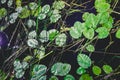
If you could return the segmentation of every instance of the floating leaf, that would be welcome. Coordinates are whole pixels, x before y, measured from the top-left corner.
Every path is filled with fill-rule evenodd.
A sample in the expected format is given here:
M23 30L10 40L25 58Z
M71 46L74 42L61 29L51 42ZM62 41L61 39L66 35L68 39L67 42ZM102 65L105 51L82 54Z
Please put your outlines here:
M1 19L7 15L7 10L4 8L0 8L0 19Z
M33 2L31 2L29 3L29 7L32 11L33 10L35 9L35 11L38 7L37 3Z
M59 14L61 12L59 10L55 9L52 11L53 16L55 14Z
M110 16L107 22L102 25L108 29L108 31L112 30L110 29L113 28L113 22L114 22L112 17Z
M10 21L8 22L12 23L10 24L15 23L16 19L17 19L19 14L16 12L11 14L10 13L9 19L10 17Z
M84 31L83 34L85 37L85 38L89 39L93 39L94 35L94 29L92 28L89 29Z
M30 29L32 26L36 26L36 22L34 20L30 19L27 21L27 25Z
M47 67L44 65L35 65L32 72L32 76L31 80L46 80L46 76L42 76L46 73Z
M77 59L79 65L84 68L87 68L91 66L91 60L87 55L83 54L78 54Z
M23 59L23 61L28 62L30 62L33 57L29 55L27 56Z
M97 66L93 66L92 69L93 73L96 75L100 75L101 73L101 68Z
M15 73L15 77L18 78L22 78L25 72L23 70L19 70Z
M83 74L80 78L79 80L93 80L93 78L88 74Z
M85 24L78 21L77 20L74 24L74 27L71 27L70 31L70 35L74 38L77 39L81 37L82 35L82 31L83 33L86 29Z
M24 62L21 63L23 69L26 70L28 67L29 69L29 64L28 63L24 61Z
M85 24L78 21L77 20L74 24L74 26L78 31L80 33L86 30Z
M64 8L65 6L65 5L64 1L55 1L53 4L53 8L56 9L60 10Z
M13 0L9 0L7 4L9 8L10 7L11 7L13 3Z
M95 7L97 10L97 12L106 12L109 8L110 10L110 4L106 3L106 0L96 0L95 3Z
M34 30L30 32L29 31L28 38L31 39L35 39L37 36L37 34L35 30Z
M46 74L45 76L42 76L38 79L36 80L46 80L47 78Z
M46 14L41 13L38 15L38 19L42 20L46 18Z
M95 29L97 27L98 21L97 17L92 13L89 13L85 22L85 26L88 28L94 28Z
M17 7L21 7L22 1L20 0L16 0L15 3Z
M85 22L87 20L90 13L86 12L82 15L82 18Z
M106 74L108 74L112 72L113 70L111 66L109 65L103 65L102 69L103 69Z
M73 27L72 26L70 30L70 34L73 38L77 39L81 37L82 33L80 32L78 32L77 28Z
M65 80L75 80L75 78L71 75L69 74L65 76L64 79Z
M14 66L14 70L17 71L22 69L22 65L19 60L15 60L13 64Z
M53 29L49 30L49 40L51 40L51 41L55 39L55 38L58 34L59 33L56 29Z
M30 15L30 10L25 7L23 8L22 9L22 10L20 14L19 13L19 17L23 19L29 17Z
M63 76L67 75L71 69L71 65L66 63L62 63L58 62L59 63L56 63L52 66L51 71L51 73L55 74L53 75Z
M57 22L61 17L61 15L59 14L53 14L50 18L50 22L53 23Z
M55 76L50 76L52 77L48 79L50 80L57 80L59 79Z
M120 39L120 29L118 29L115 35L116 37L116 38Z
M19 60L15 60L14 62L14 66L15 76L16 78L20 78L23 77L24 74L26 69L29 68L29 64L26 62L25 61L21 63L20 62Z
M95 50L94 46L93 45L89 45L85 48L90 52L94 52Z
M48 41L49 39L49 32L45 30L42 30L39 36L40 37L39 40L43 43Z
M39 49L35 49L34 52L34 56L35 54L36 58L40 59L39 60L43 58L45 54L45 49L42 45Z
M107 37L109 34L109 32L107 28L105 27L100 27L96 29L97 34L98 32L98 37L99 39L103 39Z
M66 38L67 38L66 34L63 33L58 35L57 36L55 41L56 45L61 46L63 46L66 42Z
M38 45L38 41L35 39L28 39L27 44L29 46L33 48L36 48Z
M14 10L18 13L21 13L22 11L22 7L18 7Z
M42 9L42 13L46 13L45 14L49 12L50 10L50 5L47 4L43 6Z
M95 5L99 4L100 3L106 3L106 0L95 0Z
M107 23L110 16L109 12L104 12L102 13L98 13L97 15L97 19L98 19L100 24Z
M80 75L85 73L87 71L83 68L81 67L79 67L76 72L76 73Z

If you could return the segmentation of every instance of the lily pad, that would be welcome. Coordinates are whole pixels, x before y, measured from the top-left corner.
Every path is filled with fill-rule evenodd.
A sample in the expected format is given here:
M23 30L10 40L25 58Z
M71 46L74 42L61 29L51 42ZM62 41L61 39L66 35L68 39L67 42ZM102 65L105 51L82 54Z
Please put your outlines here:
M94 46L93 45L89 45L85 48L90 52L94 52L95 50Z
M81 67L79 67L76 72L78 75L84 74L86 71L87 70Z
M85 38L89 39L93 39L94 35L94 29L92 28L89 29L84 31L83 34L85 37Z
M60 10L64 8L65 6L65 5L64 1L55 1L53 4L53 8L56 9Z
M42 13L46 14L47 13L50 11L50 5L47 4L43 6L42 9Z
M72 27L71 26L70 32L70 36L71 34L72 38L77 39L81 37L82 35L83 34L76 29L78 28Z
M46 80L46 76L42 76L46 73L47 67L45 65L39 64L41 65L38 64L34 66L32 72L32 76L31 80Z
M103 69L106 74L108 74L112 72L113 70L111 66L109 65L103 65L102 69Z
M88 74L83 74L80 78L79 80L93 80L93 78Z
M96 29L97 34L98 32L98 37L99 39L103 39L107 37L108 37L109 33L108 29L105 27L100 27Z
M67 37L66 34L63 33L58 35L57 36L55 41L56 45L60 46L60 47L64 45L66 42Z
M85 54L80 54L82 53L78 54L77 59L78 64L83 68L85 68L85 69L91 66L91 59L89 58L90 57Z
M98 76L101 74L101 68L97 66L93 66L92 69L93 73Z
M59 63L56 63L52 66L51 71L51 73L55 74L53 75L63 76L67 75L71 69L71 65L70 64L58 62Z
M65 76L64 79L65 80L75 80L75 78L71 75L69 74Z

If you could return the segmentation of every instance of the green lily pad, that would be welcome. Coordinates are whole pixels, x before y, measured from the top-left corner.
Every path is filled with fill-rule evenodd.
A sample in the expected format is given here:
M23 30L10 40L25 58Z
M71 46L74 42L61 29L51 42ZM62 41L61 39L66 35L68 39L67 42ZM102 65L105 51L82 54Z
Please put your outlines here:
M38 7L37 3L34 2L30 2L29 5L28 5L31 10L37 9Z
M15 74L15 76L18 80L18 78L22 78L25 73L23 70L18 70Z
M47 4L43 6L42 9L42 13L46 14L47 13L50 11L50 5Z
M94 52L95 50L94 46L93 45L89 45L85 48L90 52Z
M84 31L83 34L85 37L85 38L89 39L93 39L94 35L94 29L92 28L89 29Z
M79 67L76 72L78 75L84 74L86 71L87 70L81 67Z
M110 15L109 12L105 12L101 13L98 13L97 15L97 19L98 19L100 24L107 23L109 20Z
M95 3L95 7L97 10L97 12L106 12L109 8L110 10L110 4L106 3L106 0L96 0Z
M80 78L79 80L93 80L93 78L88 74L83 74Z
M49 40L53 41L58 34L60 32L55 29L52 29L50 30L49 31Z
M53 4L53 8L56 9L60 10L64 8L65 6L65 5L64 1L55 1Z
M65 80L75 80L75 78L71 75L69 74L65 76L64 79Z
M62 46L66 43L67 38L66 34L63 33L58 35L57 36L55 40L56 45L57 45L61 47Z
M103 65L102 69L103 69L106 74L108 74L112 72L113 70L111 66L109 65Z
M63 76L67 75L71 69L71 65L70 64L58 62L59 63L56 63L52 66L51 71L51 73L55 74L53 75Z
M94 28L95 29L97 27L98 21L97 17L92 13L89 13L85 22L85 26L88 28Z
M85 54L78 54L77 59L78 64L83 68L85 68L85 69L91 66L91 59Z
M29 17L30 15L30 10L25 7L23 8L22 9L22 10L20 14L19 13L19 17L23 19Z
M35 65L33 69L32 75L36 75L40 76L46 73L47 67L44 65Z
M109 33L109 30L105 27L100 27L96 29L97 34L98 32L98 37L99 39L103 39L107 37L108 37Z
M56 23L61 17L61 15L59 14L52 14L54 15L50 16L50 22L52 23Z
M0 8L0 19L1 19L7 15L7 10L4 8Z
M77 39L81 37L82 35L82 33L78 31L78 29L74 27L71 27L70 32L70 36L71 34L72 38Z
M85 22L87 20L90 13L89 12L85 12L82 16L82 18Z
M38 19L42 20L46 18L46 14L41 13L38 15Z
M50 80L57 80L59 79L55 76L50 76L52 77L48 79Z
M38 41L35 39L28 39L27 41L27 45L32 48L36 48L38 45Z
M77 20L74 24L74 26L77 30L80 34L81 33L86 30L86 28L85 24L78 21Z
M35 49L34 52L34 56L35 54L36 58L40 59L39 60L43 58L45 54L45 49L42 45L39 49Z
M42 30L39 36L41 37L39 39L42 43L47 42L48 42L49 38L49 32L45 30Z
M98 76L99 75L101 74L101 68L97 66L93 66L92 69L93 73Z

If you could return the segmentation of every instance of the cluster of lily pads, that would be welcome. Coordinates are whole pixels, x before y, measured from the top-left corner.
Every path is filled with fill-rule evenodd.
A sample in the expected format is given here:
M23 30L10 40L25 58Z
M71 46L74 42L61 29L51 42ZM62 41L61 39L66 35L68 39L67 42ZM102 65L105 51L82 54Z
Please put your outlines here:
M73 77L70 73L71 69L71 65L67 63L58 62L53 65L52 66L50 70L51 70L51 77L49 77L49 80L59 80L58 77L60 76L64 77L64 80L75 80L74 75ZM82 54L80 53L77 57L77 61L79 65L78 69L76 69L76 74L81 75L80 79L78 80L82 80L84 79L89 80L93 80L93 77L89 75L89 72L88 74L87 69L91 66L92 62L93 61L89 58L90 57L86 55L82 53ZM32 71L31 69L31 79L29 80L44 80L48 79L46 74L47 72L47 66L42 64L36 64L33 67ZM24 76L25 72L26 69L30 67L29 66L27 62L25 62L25 59L21 64L19 60L16 60L14 63L15 77L18 78L22 78ZM103 71L107 74L111 74L109 73L113 72L113 70L111 66L109 65L103 65L101 70L101 68L99 66L95 65L94 65L92 67L92 71L94 75L98 76L102 74L102 69L103 69Z
M49 24L57 23L62 16L61 14L63 9L65 8L65 2L61 0L59 1L54 1L54 2L51 7L49 4L42 6L41 5L34 2L30 2L28 5L22 6L22 1L20 0L16 0L16 5L15 12L11 13L8 12L6 8L0 8L0 19L1 21L4 17L8 24L14 24L17 20L18 18L23 19L27 19L27 22L25 22L26 26L30 29L34 28L32 29L34 30L28 31L27 37L27 41L26 42L28 47L32 49L33 49L34 56L36 59L37 57L38 61L44 58L48 53L46 53L45 43L52 44L50 43L55 43L56 46L60 47L64 47L67 43L66 44L67 38L67 34L65 33L69 33L70 37L74 40L79 40L83 38L85 38L89 41L94 39L96 37L99 39L104 39L108 37L112 28L114 28L113 23L115 22L110 14L112 13L112 9L110 8L110 4L105 1L107 0L95 0L95 8L97 12L97 14L86 12L82 15L82 18L84 22L76 21L73 26L69 28L68 32L63 32L57 29L48 29L50 30L44 29L39 32L40 33L37 32L40 26L38 28L38 21L42 21L40 22L47 20ZM32 64L34 65L28 64L31 60L35 59L33 57L29 55L24 58L23 62L21 62L18 60L14 61L14 65L15 77L18 78L22 78L25 74L25 72L27 69L32 67L31 74L30 72L31 78L30 80L47 80L47 75L46 75L48 67L42 64ZM80 51L80 53L78 53L77 60L76 60L79 65L78 69L76 69L76 73L81 76L80 77L79 80L93 80L93 77L89 75L89 72L87 72L87 68L88 69L92 66L92 70L94 75L99 76L102 72L102 70L107 74L111 73L113 70L111 66L107 65L103 65L102 69L99 66L95 65L91 66L93 65L92 61L89 56L88 56ZM67 63L58 62L54 64L53 64L50 70L51 72L51 78L50 76L49 80L58 80L58 77L56 76L60 76L64 77L64 80L75 80L74 76L70 75L71 65ZM8 40L6 34L3 32L2 31L6 28L4 26L0 26L0 47L9 45L8 44ZM95 51L95 47L92 44L92 42L88 44L85 44L85 49L91 53ZM5 1L7 0L1 0L1 3L4 4L7 2L7 4L9 7L13 5L13 0ZM118 31L116 33L116 37L120 39L120 29L118 29ZM37 21L33 20L35 19L30 18L31 16L35 18ZM6 41L4 40L7 39Z

